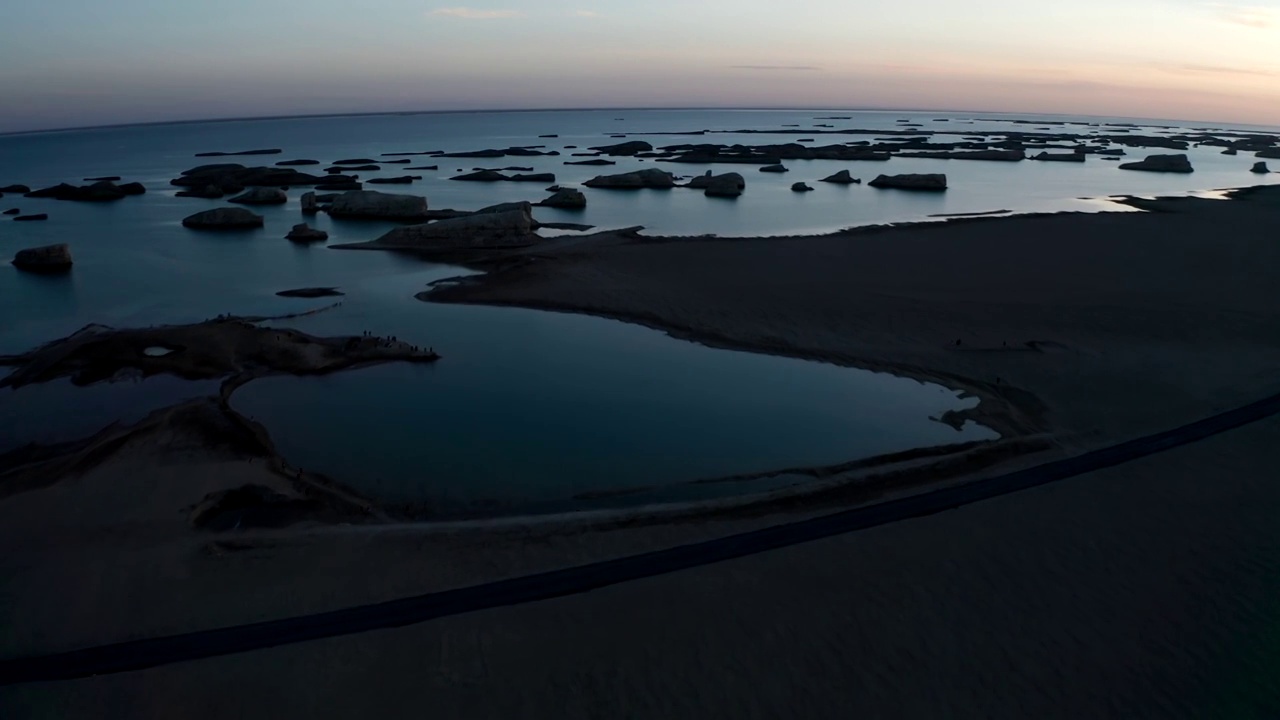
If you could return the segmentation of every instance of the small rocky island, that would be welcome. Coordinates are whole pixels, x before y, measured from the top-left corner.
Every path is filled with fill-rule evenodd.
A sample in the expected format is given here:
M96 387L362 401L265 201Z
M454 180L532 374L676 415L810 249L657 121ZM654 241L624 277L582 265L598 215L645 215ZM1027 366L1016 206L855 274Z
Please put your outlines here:
M264 218L243 208L232 208L228 207L213 209L196 213L185 218L182 222L183 226L192 229L215 230L238 230L258 228L263 227Z
M904 174L902 175L880 175L869 183L870 187L881 188L889 188L919 191L945 191L948 187L946 174Z
M373 241L332 246L339 249L405 250L428 252L460 252L508 249L532 245L541 239L534 231L535 225L531 215L531 204L526 202L499 204L464 216L395 228Z
M16 388L68 376L75 385L85 385L115 377L124 372L138 372L144 377L166 374L190 380L229 379L231 389L257 377L274 374L314 375L331 373L358 365L392 362L435 362L440 356L430 349L424 349L396 339L366 335L350 337L318 337L294 330L260 326L254 323L271 318L224 317L193 324L120 329L95 324L22 355L0 357L0 364L17 367L10 375L0 380L0 388Z
M315 298L343 296L344 293L333 287L309 287L280 291L275 294L281 297L314 299Z
M613 175L598 176L583 183L588 188L636 190L641 189L667 189L675 187L675 177L670 173L656 169L647 169Z
M1119 165L1119 169L1152 172L1179 173L1193 173L1193 168L1186 154L1172 154L1170 155L1151 155L1143 160Z
M11 262L15 267L29 272L44 273L57 273L69 271L73 264L69 246L64 243L20 250Z
M76 186L65 183L24 193L27 198L46 198L65 201L90 202L110 202L133 196L145 194L146 190L140 183L134 182L117 185L113 180L101 180L85 186Z

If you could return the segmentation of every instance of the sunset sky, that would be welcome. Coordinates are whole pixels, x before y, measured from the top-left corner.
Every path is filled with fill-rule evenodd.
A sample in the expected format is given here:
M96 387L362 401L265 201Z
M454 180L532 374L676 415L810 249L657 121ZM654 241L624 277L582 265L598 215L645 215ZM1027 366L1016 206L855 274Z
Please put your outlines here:
M213 117L413 110L588 107L772 107L941 109L1117 115L1280 125L1280 0L1252 0L1252 4L1167 0L1046 2L1001 0L878 2L851 0L546 0L464 4L415 0L225 0L215 3L157 0L9 0L0 30L0 131Z

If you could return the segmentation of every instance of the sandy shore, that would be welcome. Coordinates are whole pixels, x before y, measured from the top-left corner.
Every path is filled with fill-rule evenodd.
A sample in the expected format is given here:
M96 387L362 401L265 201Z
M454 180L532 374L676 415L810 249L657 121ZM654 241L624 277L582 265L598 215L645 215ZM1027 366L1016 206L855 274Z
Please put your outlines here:
M446 717L1239 717L1280 704L1280 692L1262 669L1272 666L1279 490L1269 449L1280 439L1280 422L1273 420L1150 459L931 517L560 600L451 618L440 622L90 680L0 689L0 704L11 717L81 716L104 712L133 717L344 717L430 706ZM967 388L984 399L976 416L1012 436L1048 434L1062 454L1177 425L1280 389L1280 243L1280 196L1269 190L1231 201L1168 200L1146 205L1155 213L976 220L788 239L644 239L606 236L549 244L477 283L438 287L433 299L561 309L635 320L701 341L889 370ZM249 445L190 444L190 432L163 425L128 437L63 478L0 498L0 592L5 620L0 654L11 657L332 609L639 552L809 516L816 509L792 506L767 514L591 528L542 524L438 528L411 524L348 525L341 518L223 532L193 526L208 494L252 482L294 501L308 497Z

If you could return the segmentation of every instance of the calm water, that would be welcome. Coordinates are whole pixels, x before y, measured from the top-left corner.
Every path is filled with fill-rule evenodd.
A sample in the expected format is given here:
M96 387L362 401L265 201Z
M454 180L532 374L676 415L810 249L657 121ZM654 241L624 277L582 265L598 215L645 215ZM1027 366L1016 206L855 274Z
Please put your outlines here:
M0 389L0 453L32 443L45 444L86 437L113 423L129 424L139 421L151 412L185 399L215 395L220 383L213 381L191 382L168 376L156 376L146 380L126 379L83 387L75 387L68 378L16 390Z
M586 492L668 485L736 473L825 464L915 447L996 437L993 432L972 424L962 432L928 419L949 409L973 405L940 386L819 363L716 349L676 340L650 329L597 318L525 310L410 303L399 318L384 317L383 309L420 285L423 277L410 275L362 289L361 296L335 310L287 323L317 334L366 325L379 332L401 327L401 339L436 347L445 358L433 366L389 365L319 378L276 377L254 381L232 396L235 408L267 424L283 454L305 467L325 468L364 492L392 500L429 500L447 508L500 501L529 505L552 504Z
M712 129L772 129L788 124L897 129L899 118L911 118L929 129L1034 129L990 120L937 125L939 114L853 113L850 121L815 120L831 111L605 111L458 114L274 120L106 129L0 137L0 182L37 186L113 174L145 183L149 194L105 205L4 197L0 207L50 213L48 223L0 223L0 256L43 243L70 242L77 266L67 277L39 277L0 267L0 353L22 351L93 322L122 326L196 321L222 313L274 315L328 303L275 297L278 290L314 285L339 286L349 294L339 310L287 323L312 332L393 334L439 350L446 359L431 369L387 367L316 380L272 379L253 383L238 394L235 403L266 420L290 459L388 496L465 503L487 500L543 502L585 491L668 483L729 473L835 462L902 448L985 436L979 427L957 433L926 418L963 403L941 388L812 363L710 350L620 323L522 310L437 306L412 299L430 281L459 271L389 254L297 246L281 238L300 217L296 203L264 209L266 229L235 235L199 234L180 227L181 217L223 202L174 197L167 180L203 161L196 151L283 147L284 155L227 159L251 164L306 157L324 162L385 152L459 150L546 144L549 149L621 142L607 135L624 132L659 145L695 142L784 142L778 135L644 136L648 132ZM628 193L587 190L589 207L579 214L538 208L538 218L613 227L640 224L657 233L779 234L921 218L938 213L1098 208L1076 198L1123 194L1173 193L1280 181L1247 173L1254 158L1190 150L1197 172L1189 176L1125 172L1093 157L1086 163L990 163L896 158L886 163L788 162L793 172L776 176L741 167L749 189L737 202L681 190ZM36 388L0 395L0 420L11 427L31 419L32 432L6 434L9 443L77 437L113 419L130 418L187 390L153 380L131 389ZM385 190L426 194L433 208L467 208L543 197L541 186L448 182L457 169L526 165L574 185L597 174L653 166L630 158L606 168L563 166L564 156L491 160L415 158L413 164L441 164L439 173L386 165L382 175L423 174L424 181ZM816 193L792 194L790 183L815 180L845 167L867 180L880 172L948 172L953 189L942 195L924 195L818 184ZM389 227L381 223L335 222L322 214L311 220L337 243L372 239ZM705 166L659 165L676 173L701 174ZM103 412L77 413L81 402L98 403Z

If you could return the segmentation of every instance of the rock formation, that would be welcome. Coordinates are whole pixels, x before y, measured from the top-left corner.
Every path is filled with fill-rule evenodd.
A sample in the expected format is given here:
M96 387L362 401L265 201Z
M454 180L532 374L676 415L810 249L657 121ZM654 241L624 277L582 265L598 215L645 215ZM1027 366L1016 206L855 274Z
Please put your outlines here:
M1258 161L1260 162L1255 163L1251 169L1251 172L1258 174L1266 174L1270 172L1267 162Z
M209 210L193 214L182 221L183 226L192 229L227 230L233 230L263 227L264 221L263 217L243 208L233 208L228 207Z
M213 157L236 156L263 155L279 154L283 152L281 149L275 148L270 149L258 149L242 151L228 152L221 152L217 151L197 153L195 157Z
M633 156L641 152L651 152L654 148L648 142L640 141L630 141L624 143L588 148L609 156Z
M482 208L472 212L460 212L450 217L436 218L437 219L451 219L483 214L504 213L514 211L519 211L529 215L532 211L533 204L527 201L517 201L500 203ZM536 230L537 221L531 220L532 225Z
M28 271L46 273L69 271L72 265L72 258L67 244L57 244L20 250L11 262L17 268Z
M573 188L561 188L555 192L552 196L542 201L538 204L542 206L566 209L582 209L586 207L586 196L580 191Z
M360 190L364 187L361 183L352 178L334 182L322 183L314 186L317 192L344 192Z
M525 245L538 239L533 233L533 221L526 203L523 207L499 212L483 212L457 218L396 228L371 243L365 243L357 246L429 250L460 250L498 248Z
M421 196L392 194L362 190L346 192L335 198L329 208L329 215L338 218L356 218L402 220L415 220L424 218L428 210L427 199Z
M76 186L65 183L25 193L26 197L37 198L49 198L67 201L94 202L107 202L119 200L130 195L137 195L145 193L145 189L140 183L129 183L125 185L118 185L110 181L99 181L86 186Z
M869 183L870 187L883 188L889 188L924 191L943 191L947 189L947 180L945 174L903 174L891 176L880 175Z
M285 204L288 199L287 195L284 191L277 188L261 187L254 187L241 194L229 199L228 202L250 205L272 205Z
M714 177L713 172L709 170L702 175L691 178L683 187L694 189L705 189Z
M616 175L598 176L584 183L586 187L605 189L641 189L645 188L662 189L668 189L675 186L674 177L669 173L656 169L646 169Z
M183 172L181 176L170 181L171 185L187 188L202 188L213 186L228 194L241 193L246 187L304 187L354 182L354 178L347 175L319 176L301 172L290 168L272 167L248 167L232 163L199 166Z
M452 158L497 158L509 156L518 157L547 156L556 156L561 154L557 151L543 152L535 148L543 146L535 146L533 147L512 147L504 150L490 149L475 151L447 153L438 153L437 157Z
M276 296L294 298L315 298L343 296L345 294L332 287L309 287L280 291L276 293Z
M1119 168L1125 170L1174 173L1190 173L1194 171L1186 154L1172 154L1170 155L1151 155L1141 161L1121 164Z
M994 149L987 150L965 151L924 151L899 153L900 157L936 159L975 160L1013 162L1022 161L1027 157L1022 149L1010 149L1006 150Z
M496 171L490 170L479 171L452 177L449 180L469 182L497 182L509 180L508 176Z
M732 172L710 177L705 183L704 194L713 197L739 197L745 189L746 184L743 176L736 172Z
M1085 162L1086 155L1079 153L1051 153L1044 150L1030 159L1041 161L1064 162L1072 162L1081 163Z
M860 184L861 180L852 178L850 172L847 170L842 170L821 180L822 182L838 184Z
M815 189L803 182L796 182L791 187L792 192L809 192Z
M324 231L312 228L304 222L293 226L290 231L286 236L288 240L299 243L322 242L328 240L328 234Z

